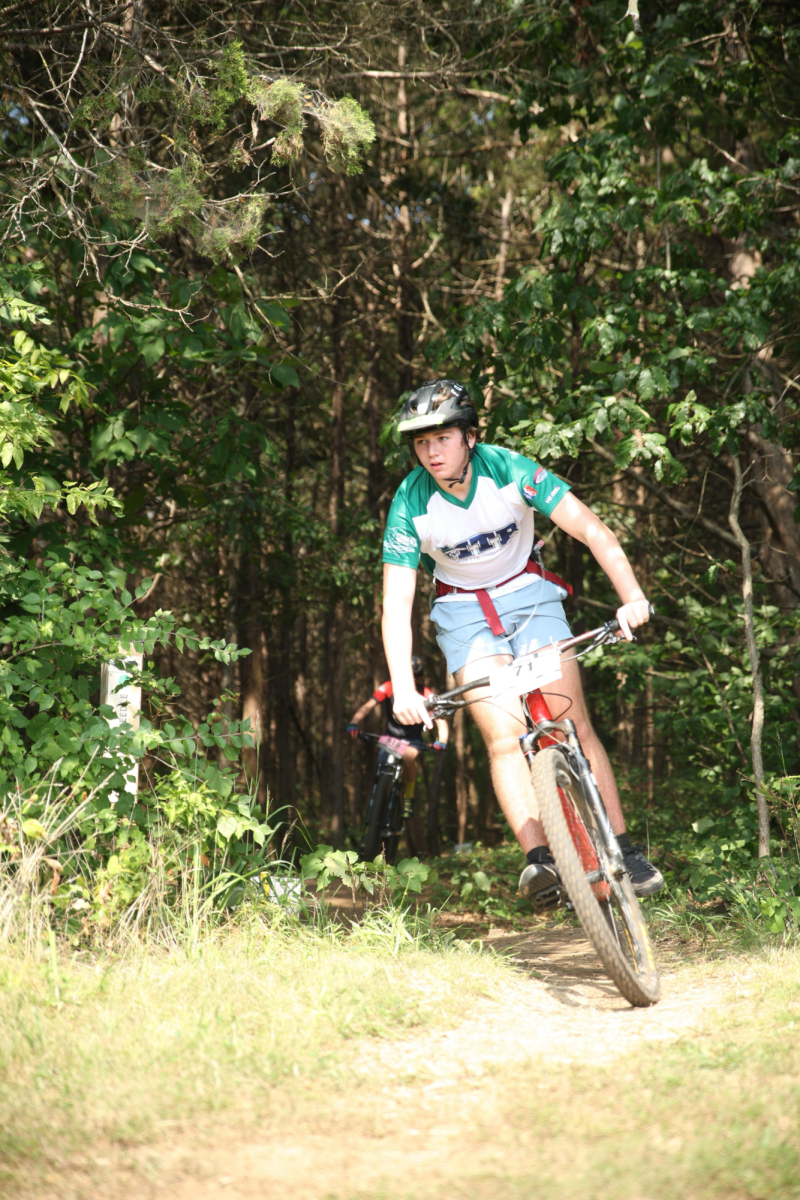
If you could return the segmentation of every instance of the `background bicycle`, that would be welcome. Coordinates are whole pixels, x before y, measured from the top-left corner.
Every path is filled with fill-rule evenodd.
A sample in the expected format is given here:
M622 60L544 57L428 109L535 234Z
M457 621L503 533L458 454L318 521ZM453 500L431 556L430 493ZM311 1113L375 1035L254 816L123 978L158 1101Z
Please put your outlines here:
M405 821L413 810L413 799L407 802L404 798L402 767L404 751L412 744L421 752L433 752L435 747L419 742L411 742L389 736L362 732L358 735L360 740L378 743L379 751L374 780L366 810L364 836L359 847L359 854L362 859L370 861L382 851L387 863L393 863L396 858L400 835Z

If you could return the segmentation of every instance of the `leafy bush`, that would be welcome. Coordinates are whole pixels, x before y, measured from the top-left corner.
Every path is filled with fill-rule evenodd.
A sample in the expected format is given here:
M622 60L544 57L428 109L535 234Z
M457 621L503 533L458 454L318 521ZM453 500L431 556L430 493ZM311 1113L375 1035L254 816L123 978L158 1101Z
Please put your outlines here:
M417 857L403 859L396 867L386 863L383 856L379 855L371 862L360 861L356 851L334 850L330 845L318 845L315 850L301 858L300 865L303 878L315 880L318 891L323 892L335 879L350 889L355 904L358 892L382 905L388 900L403 903L410 893L420 895L423 884L432 884L438 878L435 869L420 862Z
M12 794L0 809L0 940L34 934L40 926L57 927L74 942L108 940L128 931L171 931L177 924L192 928L220 916L249 896L263 896L261 873L276 857L267 844L277 828L264 821L253 795L221 797L204 781L177 770L161 779L153 792L141 794L131 816L124 813L122 802L103 804L95 788L76 803L72 788L51 786L45 803L37 803Z
M788 776L772 780L773 828L778 832L771 840L769 859L758 859L758 825L755 802L739 804L726 816L700 818L692 824L693 838L677 833L669 850L680 860L672 875L676 884L687 888L693 902L701 906L724 905L729 912L756 921L763 920L770 932L781 935L792 923L800 927L800 855L798 851L798 815L800 811L800 777Z
M190 724L165 721L160 729L143 717L137 730L127 722L111 728L115 709L99 704L100 664L112 661L123 668L154 697L173 697L176 691L171 681L157 678L148 659L158 644L210 651L219 661L228 662L249 652L177 626L173 614L160 610L148 620L136 616L133 596L124 588L124 574L107 563L104 572L50 555L40 568L4 563L0 569L0 644L4 650L0 665L0 796L15 791L35 803L55 780L96 790L99 804L106 804L111 792L125 793L125 776L131 761L150 754L192 764L192 771L207 778L218 791L229 794L232 785L221 765L198 760L198 747L218 749L235 761L243 744L253 744L245 726L232 721L224 737L215 714L196 731ZM140 672L129 655L136 651L145 655L146 667ZM129 812L131 800L121 797L118 812ZM139 597L148 589L146 581L136 590Z

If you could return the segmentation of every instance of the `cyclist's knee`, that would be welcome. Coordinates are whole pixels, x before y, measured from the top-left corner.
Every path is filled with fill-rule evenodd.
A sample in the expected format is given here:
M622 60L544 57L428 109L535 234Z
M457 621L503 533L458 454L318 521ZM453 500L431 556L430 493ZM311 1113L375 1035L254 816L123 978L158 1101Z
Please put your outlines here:
M518 757L520 753L519 746L519 740L518 736L512 735L502 735L492 739L487 739L487 748L490 758L495 759L503 758L514 755Z
M575 713L574 720L577 734L580 741L585 748L588 742L598 742L599 739L587 711Z

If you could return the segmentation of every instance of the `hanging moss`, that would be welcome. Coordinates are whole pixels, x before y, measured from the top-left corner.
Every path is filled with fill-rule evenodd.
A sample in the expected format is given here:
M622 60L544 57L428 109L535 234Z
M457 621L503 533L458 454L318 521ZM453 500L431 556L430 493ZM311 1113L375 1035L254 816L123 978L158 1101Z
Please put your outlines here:
M147 205L147 188L145 183L138 175L130 161L118 159L99 167L93 187L95 196L108 210L112 216L124 219L131 217L141 219L145 216Z
M284 127L276 137L272 152L273 161L286 162L298 158L303 146L303 88L301 84L283 80L268 84L251 78L248 89L248 98L257 110L261 118L271 120Z
M218 103L224 103L227 108L246 96L248 87L248 79L243 48L241 42L235 40L225 49L221 61L217 67L218 86L213 91Z
M197 185L198 180L203 173L198 160L189 158L185 165L175 168L168 173L165 185L158 189L154 196L154 204L153 218L158 229L165 230L174 228L185 222L186 218L198 212L203 203L203 196Z
M370 117L352 97L346 97L328 106L326 112L320 117L323 127L323 149L330 165L337 170L341 170L350 175L357 174L361 167L361 148L366 149L375 139L375 127Z
M258 196L243 200L224 210L214 208L201 227L199 221L195 231L198 250L218 264L227 258L234 262L239 261L245 254L253 252L257 245L264 213L268 202L268 196Z
M143 173L144 161L133 154L126 159L119 158L100 167L94 185L95 197L107 207L111 215L119 218L143 220L154 232L162 232L177 227L201 209L204 197L197 184L203 173L201 164L196 157L187 157L186 162L155 181L147 178Z
M304 113L318 118L322 129L324 153L332 167L354 175L360 168L360 152L375 138L374 124L353 98L332 103L304 87L300 82L285 80L268 81L248 76L242 43L232 41L206 74L191 86L179 63L168 66L174 77L184 82L167 84L163 79L134 88L138 103L163 106L171 115L169 143L179 164L169 171L155 172L142 156L122 155L98 167L95 194L115 217L141 221L154 236L182 226L192 231L199 251L217 262L238 259L256 248L268 198L262 196L221 205L205 203L206 168L198 152L197 125L212 126L221 131L233 106L245 100L254 106L260 117L274 122L278 129L272 148L273 162L295 161L303 151ZM74 120L87 124L111 118L118 99L106 94L84 99ZM251 162L242 137L228 151L228 164L237 169Z

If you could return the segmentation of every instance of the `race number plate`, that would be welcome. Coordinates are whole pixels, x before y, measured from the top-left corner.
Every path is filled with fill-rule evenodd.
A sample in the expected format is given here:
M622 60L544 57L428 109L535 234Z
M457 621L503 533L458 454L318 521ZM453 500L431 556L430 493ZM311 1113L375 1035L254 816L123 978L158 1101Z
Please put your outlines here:
M378 740L378 745L383 747L402 757L406 749L408 749L410 744L403 740L394 738L388 735L383 735Z
M557 646L548 646L534 653L520 657L507 666L498 669L490 673L490 688L494 697L509 693L520 695L524 695L561 678L560 652Z

